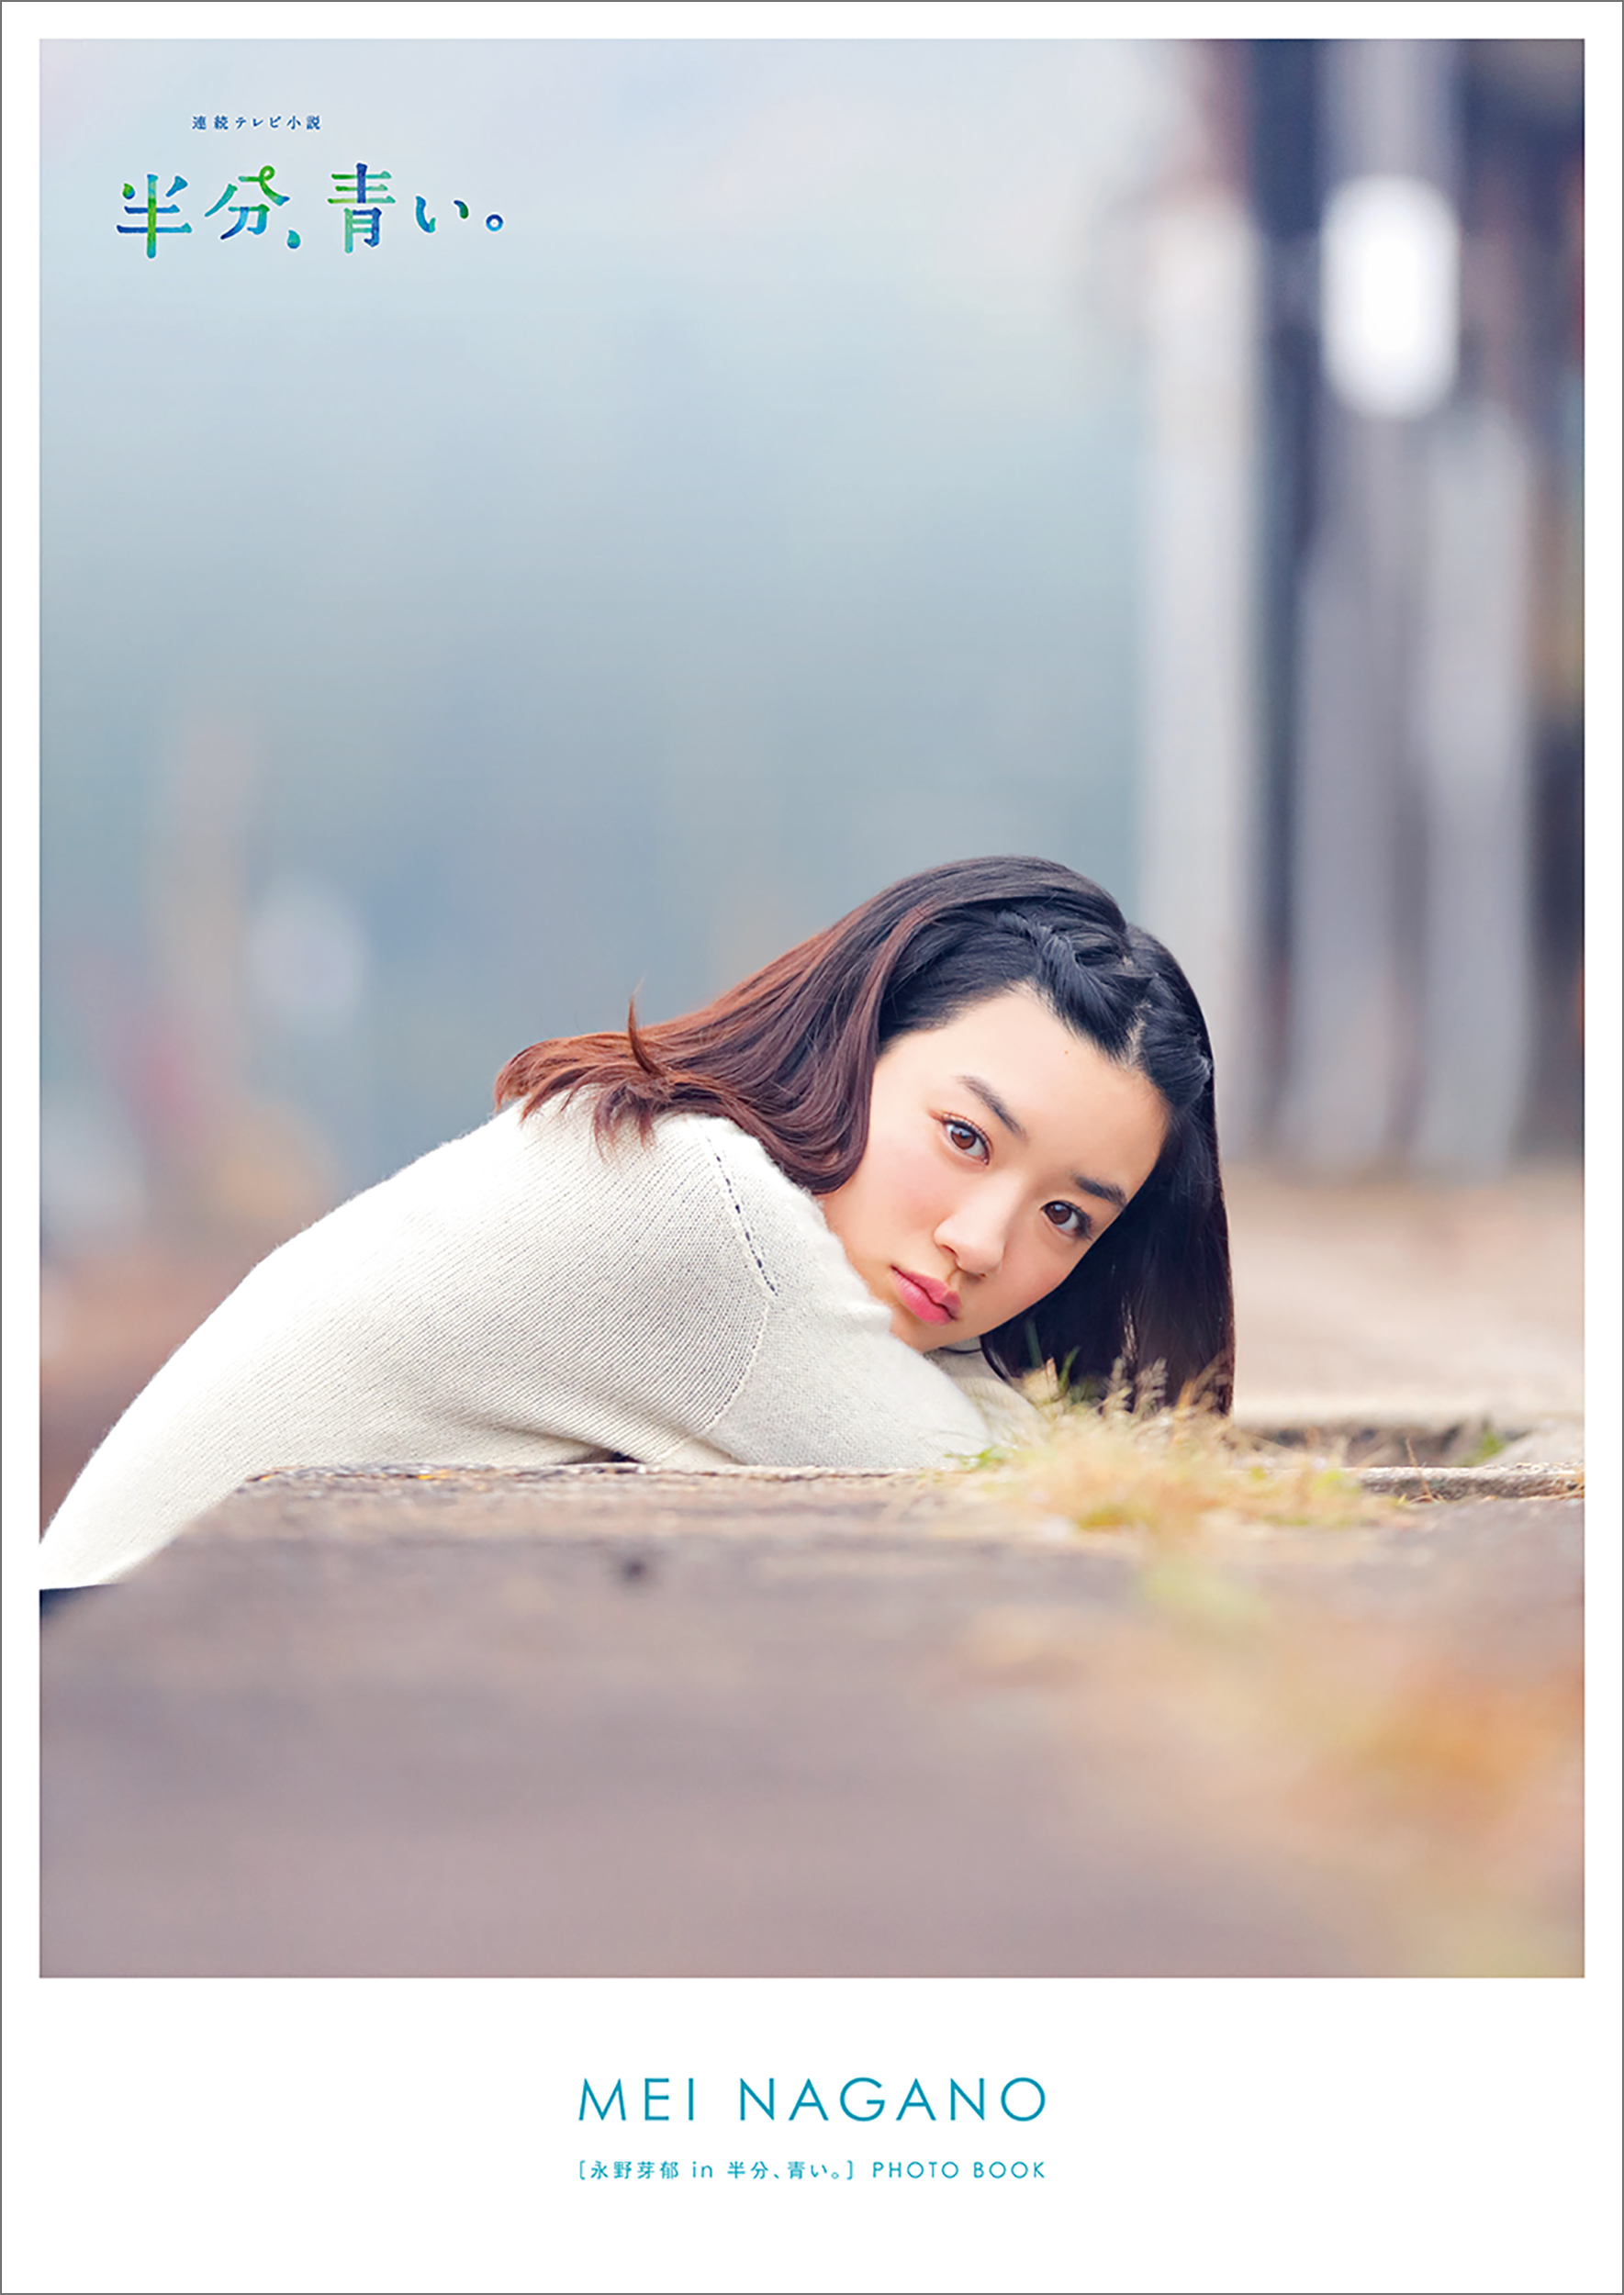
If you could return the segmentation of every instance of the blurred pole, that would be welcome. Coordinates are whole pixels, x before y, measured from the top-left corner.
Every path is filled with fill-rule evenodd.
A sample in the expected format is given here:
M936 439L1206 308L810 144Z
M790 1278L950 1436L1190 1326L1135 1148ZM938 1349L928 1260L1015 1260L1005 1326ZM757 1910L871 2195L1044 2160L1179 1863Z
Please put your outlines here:
M1295 735L1301 672L1302 577L1314 532L1322 392L1319 370L1317 264L1322 42L1264 39L1247 42L1248 186L1261 237L1260 386L1260 650L1261 724L1260 877L1259 1136L1264 1143L1275 1137L1285 1076L1292 958L1292 877L1296 800Z
M244 1099L248 1025L241 953L251 823L260 774L256 744L247 728L227 716L201 712L185 726L167 756L153 799L145 879L154 1002L149 1039L135 1078L143 1132L159 1184L161 1225L178 1234L212 1220L213 1170Z
M1281 1129L1282 1145L1311 1169L1355 1170L1401 1151L1414 1118L1424 1063L1421 979L1425 807L1412 745L1421 531L1418 489L1425 464L1418 424L1406 413L1386 411L1376 390L1360 406L1327 389L1321 410L1316 521L1302 591L1292 892L1292 992ZM1450 94L1451 43L1425 40L1327 42L1323 50L1324 184L1328 194L1361 181L1394 179L1450 195L1452 175Z
M1200 113L1200 143L1185 174L1164 188L1147 219L1143 285L1148 372L1139 910L1146 926L1171 946L1201 1001L1214 1043L1220 1131L1227 1153L1245 1152L1256 1140L1260 1090L1260 788L1261 722L1259 691L1259 241L1239 181L1234 118L1238 56L1197 50L1192 73Z
M201 715L191 722L171 753L152 809L146 888L153 996L146 1039L127 1063L128 1085L157 1183L157 1225L171 1241L185 1244L240 1237L278 1240L328 1208L334 1196L330 1151L315 1124L295 1107L263 1099L254 1088L248 950L248 888L261 769L258 740L250 729L228 717Z
M1450 411L1433 442L1423 503L1428 531L1422 584L1417 744L1425 790L1427 876L1423 1084L1414 1155L1422 1167L1490 1173L1504 1169L1517 1143L1530 1059L1533 991L1529 796L1531 739L1527 578L1531 542L1532 480L1528 442L1509 411L1479 398Z

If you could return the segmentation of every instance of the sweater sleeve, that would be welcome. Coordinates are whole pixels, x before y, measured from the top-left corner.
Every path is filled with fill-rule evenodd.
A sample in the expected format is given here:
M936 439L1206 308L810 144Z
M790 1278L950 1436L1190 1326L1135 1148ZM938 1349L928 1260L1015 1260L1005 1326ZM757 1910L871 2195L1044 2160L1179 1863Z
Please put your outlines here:
M279 1468L400 1464L528 1466L618 1457L656 1465L762 1464L863 1468L921 1468L981 1450L995 1437L969 1393L894 1337L810 1197L787 1180L756 1142L720 1118L663 1118L649 1147L623 1141L600 1153L586 1110L565 1107L526 1120L511 1110L342 1205L265 1259L157 1373L89 1461L50 1529L40 1556L48 1586L95 1583L123 1573L249 1477Z
M1043 1434L1045 1423L1042 1414L1020 1388L1002 1379L987 1361L978 1343L964 1347L935 1350L928 1358L972 1404L988 1426L990 1441L1001 1445L1032 1441Z
M757 1342L734 1390L702 1433L707 1442L739 1463L895 1469L928 1468L975 1455L1005 1436L1000 1414L978 1401L975 1377L960 1380L892 1335L888 1310L867 1291L812 1199L784 1179L757 1143L726 1124L704 1124L725 1206L757 1271L764 1308ZM1002 1386L977 1354L980 1373L1021 1405L1025 1399Z
M396 1377L422 1382L424 1405L454 1408L484 1442L488 1463L504 1462L497 1443L544 1431L654 1466L695 1467L728 1463L857 1469L919 1469L982 1451L995 1438L986 1417L957 1383L891 1334L888 1313L865 1289L812 1197L787 1179L756 1141L723 1119L682 1114L659 1119L648 1146L628 1134L599 1148L583 1106L497 1119L492 1145L505 1170L496 1197L458 1245L460 1213L437 1199L432 1216L447 1227L438 1261L483 1269L476 1299L448 1282L417 1302L409 1362L398 1354ZM490 1238L494 1215L500 1221L500 1265Z

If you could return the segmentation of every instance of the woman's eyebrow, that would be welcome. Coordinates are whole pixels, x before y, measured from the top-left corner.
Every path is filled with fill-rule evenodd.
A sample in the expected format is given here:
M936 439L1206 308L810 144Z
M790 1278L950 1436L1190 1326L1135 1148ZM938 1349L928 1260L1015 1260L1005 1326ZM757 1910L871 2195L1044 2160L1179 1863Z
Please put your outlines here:
M1028 1139L1024 1127L1008 1109L991 1086L981 1079L969 1075L961 1075L955 1080L978 1097L1012 1136L1024 1143Z
M1014 1137L1025 1143L1028 1136L1025 1129L1005 1105L995 1092L984 1080L969 1075L960 1075L956 1080L980 1100L992 1114ZM1126 1193L1116 1185L1076 1173L1069 1175L1072 1183L1078 1190L1109 1204L1118 1211L1125 1209L1128 1201Z

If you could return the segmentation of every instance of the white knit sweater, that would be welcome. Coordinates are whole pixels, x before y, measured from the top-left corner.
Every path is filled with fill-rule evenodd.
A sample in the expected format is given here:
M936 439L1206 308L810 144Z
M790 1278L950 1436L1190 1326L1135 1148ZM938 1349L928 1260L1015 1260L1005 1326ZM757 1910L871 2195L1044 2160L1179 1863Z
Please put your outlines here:
M247 1478L276 1468L385 1463L528 1466L621 1457L662 1466L768 1465L917 1469L977 1451L1033 1424L1031 1405L992 1374L977 1348L924 1357L898 1340L809 1195L788 1181L756 1142L723 1119L684 1115L662 1118L647 1148L631 1132L603 1153L591 1137L589 1107L580 1102L522 1118L511 1109L348 1202L271 1254L177 1350L114 1427L70 1491L40 1547L46 1586L95 1584L122 1575Z

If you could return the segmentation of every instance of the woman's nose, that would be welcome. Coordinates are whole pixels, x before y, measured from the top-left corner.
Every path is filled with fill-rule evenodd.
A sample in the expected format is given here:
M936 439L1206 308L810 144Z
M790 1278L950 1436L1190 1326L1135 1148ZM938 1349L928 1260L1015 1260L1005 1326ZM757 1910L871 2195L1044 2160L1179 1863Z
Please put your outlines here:
M958 1268L968 1276L983 1276L995 1272L1001 1264L1007 1241L1009 1216L1007 1210L978 1190L979 1201L958 1206L938 1226L935 1235L935 1243L952 1256Z

